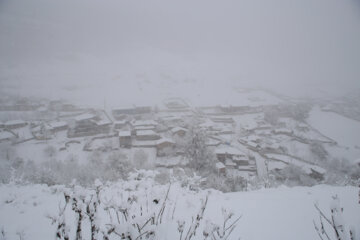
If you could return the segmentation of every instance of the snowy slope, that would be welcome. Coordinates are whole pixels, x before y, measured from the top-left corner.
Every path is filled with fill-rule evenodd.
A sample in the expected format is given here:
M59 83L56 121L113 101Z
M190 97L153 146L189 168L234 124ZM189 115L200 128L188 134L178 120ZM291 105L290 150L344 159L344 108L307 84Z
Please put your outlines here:
M333 112L329 112L321 111L320 107L315 107L310 113L307 122L318 130L325 135L331 138L337 142L340 148L329 149L332 153L340 158L346 157L350 160L357 160L360 156L360 122L345 117Z
M175 219L182 219L187 220L197 212L201 201L209 192L209 202L205 211L204 220L211 219L212 222L222 224L221 207L234 212L235 216L242 216L230 239L260 240L267 239L288 240L318 239L313 226L313 220L318 220L318 216L313 203L318 203L325 213L329 214L329 206L333 195L337 194L341 200L341 204L344 208L344 216L345 222L359 227L360 219L360 206L358 202L358 189L351 187L332 187L323 185L314 187L301 187L289 188L283 187L276 189L266 189L249 192L241 192L224 194L217 191L201 191L197 193L181 188L178 184L173 184L169 196L170 207L176 203ZM16 232L24 231L26 239L54 239L55 226L50 226L50 220L45 216L56 214L59 208L59 203L64 203L60 186L50 187L38 185L21 186L15 185L1 185L0 190L1 194L0 203L0 226L4 228L9 239L17 239ZM148 179L144 181L132 181L124 183L112 184L106 187L102 195L104 199L121 202L122 197L126 199L129 194L136 194L140 200L145 200L144 196L150 199L165 196L167 186L152 185L152 181ZM172 212L168 209L164 215L165 219L164 228L158 239L178 239L175 224L170 218ZM203 222L199 228L195 239L202 239ZM70 218L69 223L72 224L74 220ZM129 192L123 189L134 189ZM83 235L87 240L87 234ZM87 225L83 225L85 230Z

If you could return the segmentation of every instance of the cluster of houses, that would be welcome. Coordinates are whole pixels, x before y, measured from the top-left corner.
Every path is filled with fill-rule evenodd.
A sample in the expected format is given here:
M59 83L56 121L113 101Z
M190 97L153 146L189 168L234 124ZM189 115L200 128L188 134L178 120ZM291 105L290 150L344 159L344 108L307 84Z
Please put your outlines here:
M101 136L118 138L120 148L155 148L157 157L168 156L172 154L181 155L176 145L179 139L183 139L188 131L190 125L203 129L207 134L206 145L214 150L217 159L216 168L221 175L231 171L245 172L251 175L255 175L257 170L256 161L237 148L237 144L244 145L247 149L261 153L263 151L280 153L284 152L278 143L264 140L269 136L279 135L294 136L294 131L308 131L309 127L307 124L290 120L284 117L279 119L276 126L265 121L263 117L253 120L250 125L240 123L240 129L236 117L240 114L257 113L264 110L261 106L252 107L246 106L225 106L205 107L192 109L182 99L172 98L164 101L164 108L159 109L147 106L113 109L110 116L106 111L76 108L76 106L58 101L52 101L41 111L45 113L57 112L55 117L36 121L28 122L21 120L13 120L0 123L0 142L13 140L19 137L19 129L28 129L32 139L43 140L50 139L62 131L67 138L77 138L88 137L95 138ZM26 104L19 108L31 111L33 107L26 108ZM239 135L238 128L244 133ZM53 116L44 114L40 117ZM40 107L35 110L40 111Z
M236 148L228 146L223 146L225 147L217 148L215 151L216 157L218 161L216 164L216 168L219 174L221 173L224 174L226 173L226 170L233 169L238 171L251 173L252 175L256 174L256 167L255 160L254 158L250 158L248 155Z
M133 147L156 148L158 156L164 156L167 151L171 151L175 146L175 141L168 137L164 137L162 133L158 131L158 123L153 120L136 120L128 123L118 130L118 132L120 147L130 148ZM173 134L177 134L176 130ZM179 130L179 133L183 131Z

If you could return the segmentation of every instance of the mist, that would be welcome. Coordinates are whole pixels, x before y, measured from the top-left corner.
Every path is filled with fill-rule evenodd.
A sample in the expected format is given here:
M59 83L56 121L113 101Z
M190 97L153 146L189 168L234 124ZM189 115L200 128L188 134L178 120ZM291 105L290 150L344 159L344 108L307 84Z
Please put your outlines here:
M315 239L360 240L360 0L60 0L0 0L0 240L40 240L45 239L68 240L124 239L165 240L173 239L186 240L212 239L293 240Z
M24 0L1 0L0 5L0 78L3 89L8 88L15 94L42 96L56 98L64 97L83 102L93 101L99 104L105 98L131 91L131 99L115 98L108 100L114 102L125 101L133 103L160 93L165 96L179 96L183 97L209 95L216 91L228 92L235 88L262 87L287 95L305 97L318 97L324 95L340 95L360 88L360 6L359 1L316 0L296 1L213 1L166 1L162 0L148 1L111 0L107 1L85 0L72 1ZM88 97L96 95L96 100Z

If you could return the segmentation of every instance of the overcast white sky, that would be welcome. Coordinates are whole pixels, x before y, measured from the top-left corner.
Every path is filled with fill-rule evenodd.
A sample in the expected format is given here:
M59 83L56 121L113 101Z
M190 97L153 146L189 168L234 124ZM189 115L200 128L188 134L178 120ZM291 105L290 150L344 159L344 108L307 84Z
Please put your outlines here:
M99 86L99 83L107 85L109 89L119 89L136 81L160 81L164 85L186 81L201 81L200 88L193 91L203 91L207 85L233 87L263 86L293 93L305 94L321 88L334 92L344 92L350 89L360 88L360 1L356 0L220 0L82 0L0 0L0 80L3 86L19 86L31 93L39 93L38 86L51 86L51 91L46 87L46 93L61 93L60 89L66 88ZM103 94L110 94L104 89Z

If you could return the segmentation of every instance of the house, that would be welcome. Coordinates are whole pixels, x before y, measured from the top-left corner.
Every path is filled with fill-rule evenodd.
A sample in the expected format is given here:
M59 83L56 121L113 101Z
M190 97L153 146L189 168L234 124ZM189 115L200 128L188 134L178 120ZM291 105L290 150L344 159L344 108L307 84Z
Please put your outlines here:
M246 172L256 172L257 170L255 164L251 164L251 165L244 166L240 165L237 166L237 170L239 171Z
M272 133L275 134L291 135L293 134L293 131L289 129L285 128L280 128L272 130Z
M151 130L140 130L136 131L136 140L141 141L147 141L156 140L160 139L160 137L155 131Z
M137 131L144 130L151 130L155 131L156 129L156 127L154 126L137 126L133 128L133 132L136 133Z
M217 169L218 174L225 174L226 172L226 166L221 162L217 162L215 165L216 171Z
M208 137L206 140L205 145L210 147L211 146L218 146L223 142L219 139L214 137Z
M112 111L112 115L113 115L115 119L120 120L124 119L126 116L127 115L147 114L152 112L152 111L151 107L147 106L138 106L140 107L131 108L117 109L113 109Z
M110 130L109 129L108 127L99 126L95 120L96 118L95 114L87 113L86 114L82 114L75 117L75 127L68 130L68 137L77 137L92 136L98 134L106 133Z
M127 130L122 130L124 131L119 131L119 137L120 147L124 147L128 148L131 147L132 142L131 133L131 132Z
M224 164L227 168L233 169L237 166L236 163L235 163L230 159L225 159Z
M75 117L75 119L76 123L80 123L84 121L87 121L95 119L96 116L94 114L88 113L84 113L86 114L82 114Z
M116 129L120 129L126 127L128 122L127 120L117 120L119 121L115 121L114 124L114 128Z
M249 142L246 142L246 145L251 149L256 151L262 148L261 147L258 143L256 143L251 141L247 141Z
M157 156L164 156L171 151L172 151L175 146L175 142L173 140L164 138L160 138L162 139L157 140L156 145L157 152Z
M16 138L16 136L10 132L8 131L0 131L0 142L10 141Z
M231 159L235 162L236 162L237 165L242 166L246 166L250 164L250 160L247 156L241 155L239 156L238 154L237 156L233 156L233 159Z
M216 155L218 160L223 162L227 159L228 159L232 160L236 155L236 157L245 156L245 154L241 151L235 148L231 147L221 147L216 149L215 152Z
M109 126L113 123L108 119L102 119L96 122L96 124L100 127Z
M230 124L234 123L234 119L230 117L220 116L222 117L218 116L220 117L215 117L211 118L212 121L216 123L232 123Z
M137 127L155 127L159 124L156 121L152 120L136 120L131 123L132 127L136 128Z
M175 127L171 129L171 133L174 135L181 137L185 136L185 134L186 134L188 130L184 128L180 127Z
M51 139L52 137L52 129L49 127L50 126L44 123L41 123L41 124L31 129L32 134L35 139L40 140L44 140Z
M61 121L55 121L48 124L49 128L52 132L56 132L63 131L68 129L68 125L67 122Z
M27 125L28 124L24 121L20 120L11 120L9 121L8 121L4 123L4 127L8 129L14 129L23 127Z
M164 124L170 126L179 126L179 124L183 123L183 119L181 117L175 116L165 116L160 118L159 117L159 121Z

